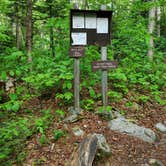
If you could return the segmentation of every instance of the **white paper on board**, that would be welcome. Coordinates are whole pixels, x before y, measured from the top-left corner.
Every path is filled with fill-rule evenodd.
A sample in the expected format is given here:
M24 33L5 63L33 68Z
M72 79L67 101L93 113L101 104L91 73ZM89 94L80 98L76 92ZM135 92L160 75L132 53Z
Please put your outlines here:
M71 44L74 45L86 45L87 43L87 33L78 33L80 32L76 33L78 32L73 32L71 35L73 43Z
M108 18L97 18L97 33L108 33Z
M72 18L73 24L73 28L85 28L84 21L84 16L83 15L81 16L73 16Z
M96 29L97 25L96 26L97 22L96 24L97 20L96 15L87 15L85 18L85 28L90 29Z

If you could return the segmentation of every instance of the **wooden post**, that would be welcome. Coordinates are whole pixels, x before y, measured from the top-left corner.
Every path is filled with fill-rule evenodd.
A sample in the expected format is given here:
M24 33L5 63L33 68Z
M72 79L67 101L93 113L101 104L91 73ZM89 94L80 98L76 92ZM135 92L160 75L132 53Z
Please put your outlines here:
M108 101L107 92L108 91L107 84L107 70L103 70L102 73L102 96L103 106L105 110L107 106L108 105ZM107 47L101 47L101 59L102 61L107 60Z
M107 90L108 92L107 83L107 70L103 70L102 73L102 97L104 112L106 108L108 104ZM101 59L102 61L107 60L107 47L105 46L106 47L101 47ZM101 5L101 10L106 10L106 5Z
M74 58L74 105L75 111L79 113L80 109L80 100L79 91L80 77L79 61L79 58Z

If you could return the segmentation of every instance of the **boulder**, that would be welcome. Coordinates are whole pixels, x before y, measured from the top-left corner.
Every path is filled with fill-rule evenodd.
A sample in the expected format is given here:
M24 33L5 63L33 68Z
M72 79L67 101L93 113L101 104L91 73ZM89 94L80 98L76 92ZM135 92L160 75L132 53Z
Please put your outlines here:
M80 112L78 112L78 111L73 108L75 107L71 107L68 109L69 115L69 116L64 119L64 122L67 123L73 123L80 120L81 119L83 119L83 116L81 115L83 111L80 107Z
M118 132L127 134L141 139L147 142L151 143L155 142L156 139L156 135L155 134L151 129L140 126L137 125L129 121L130 120L123 118L125 117L118 117L118 118L111 120L108 125L111 130L118 131Z
M98 150L103 154L106 155L110 155L111 151L109 146L106 141L105 137L101 134L96 134L96 133L88 136L81 142L75 152L74 151L71 157L71 162L68 164L71 166L92 166L93 162L95 158L95 156Z
M101 134L95 134L93 135L97 135L96 136L98 140L97 144L98 143L97 147L98 145L98 150L99 150L101 154L102 152L103 156L107 155L105 156L110 156L111 152L110 148L107 142L106 141L105 137Z
M98 142L96 135L92 135L88 137L83 140L80 144L78 148L72 155L71 159L70 166L92 166L93 160L94 160L97 149L97 140Z

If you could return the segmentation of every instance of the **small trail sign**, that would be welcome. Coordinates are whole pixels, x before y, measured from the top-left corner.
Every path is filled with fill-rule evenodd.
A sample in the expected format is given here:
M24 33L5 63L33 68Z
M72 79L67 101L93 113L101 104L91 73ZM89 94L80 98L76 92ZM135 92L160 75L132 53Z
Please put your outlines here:
M85 54L85 47L83 46L71 46L69 52L69 56L75 58L79 58L84 56Z
M118 63L116 61L112 61L107 60L103 61L96 61L92 62L91 66L92 64L92 70L95 71L101 69L101 70L105 70L117 68Z

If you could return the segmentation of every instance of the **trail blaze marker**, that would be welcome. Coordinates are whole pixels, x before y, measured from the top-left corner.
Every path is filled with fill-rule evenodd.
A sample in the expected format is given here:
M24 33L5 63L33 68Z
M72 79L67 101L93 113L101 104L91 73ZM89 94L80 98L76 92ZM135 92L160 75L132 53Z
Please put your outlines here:
M93 10L84 10L72 9L70 12L70 44L71 46L69 52L70 57L74 58L74 104L75 110L79 113L80 108L79 89L80 79L79 58L85 55L85 46L90 45L96 45L101 46L101 60L103 61L92 62L92 68L94 71L100 69L102 69L102 92L104 109L107 105L107 71L105 71L109 68L113 68L117 67L117 62L109 61L107 61L107 45L110 44L111 29L111 25L112 11L101 10L97 11Z

